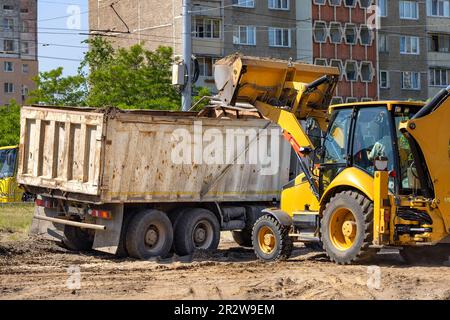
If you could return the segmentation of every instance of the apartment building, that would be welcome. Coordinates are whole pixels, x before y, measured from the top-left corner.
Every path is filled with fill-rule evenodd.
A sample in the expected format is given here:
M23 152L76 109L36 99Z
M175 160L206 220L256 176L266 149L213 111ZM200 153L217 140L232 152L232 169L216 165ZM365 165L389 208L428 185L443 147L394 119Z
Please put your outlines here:
M37 45L37 0L0 0L0 20L1 24L0 33L0 105L6 105L13 99L20 104L24 103L27 97L29 92L35 88L35 84L31 79L38 74Z
M412 0L404 1L378 0L380 19L380 27L378 35L379 67L379 80L380 96L382 99L415 100L426 100L428 96L427 34L427 11L425 1Z
M435 95L440 89L449 85L450 59L450 0L427 0L427 15L426 19L427 25L428 53L427 51L428 73L428 96L431 97Z

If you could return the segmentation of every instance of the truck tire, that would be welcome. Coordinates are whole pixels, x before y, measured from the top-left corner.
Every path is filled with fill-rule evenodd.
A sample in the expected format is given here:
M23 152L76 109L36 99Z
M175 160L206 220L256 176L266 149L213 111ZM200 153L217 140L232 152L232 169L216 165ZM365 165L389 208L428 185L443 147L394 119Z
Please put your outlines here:
M238 231L232 231L232 235L235 242L239 245L243 247L249 247L249 248L253 246L252 241L252 233L253 227L255 223L260 217L265 214L261 211L267 207L259 206L246 206L246 226L244 230Z
M292 238L289 237L289 231L290 227L281 225L275 218L269 215L264 215L257 220L253 227L252 238L253 247L256 255L260 260L266 261L287 260L291 255L293 248L293 243Z
M404 261L408 264L414 265L415 264L441 264L450 262L450 244L444 243L446 244L437 244L433 246L409 247L404 247L400 250L400 254Z
M175 228L174 233L175 234L174 245L175 252L180 256L184 256L192 254L194 251L199 249L204 250L213 250L217 249L220 241L220 226L217 218L211 211L200 208L195 208L184 211L182 216L180 216Z
M139 212L132 217L127 229L126 238L126 249L131 257L144 260L154 257L163 257L167 256L171 248L173 241L173 230L172 225L167 215L163 212L153 209L152 209Z
M321 224L321 240L323 244L323 248L330 259L339 264L359 263L370 259L377 251L369 247L373 240L373 205L372 201L362 194L358 192L349 190L338 193L331 198L327 204L323 213Z
M239 246L246 247L252 247L252 235L251 231L245 229L241 231L232 231L232 236L234 240Z
M94 242L93 235L85 229L80 229L82 228L66 225L64 227L64 234L63 243L69 250L76 251L86 251L91 250Z

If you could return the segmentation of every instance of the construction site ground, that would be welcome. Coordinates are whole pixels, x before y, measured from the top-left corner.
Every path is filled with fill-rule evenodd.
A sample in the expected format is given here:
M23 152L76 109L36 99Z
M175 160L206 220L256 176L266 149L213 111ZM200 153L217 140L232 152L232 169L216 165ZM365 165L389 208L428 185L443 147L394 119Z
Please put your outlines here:
M129 258L119 258L97 252L71 252L52 241L24 236L17 241L3 235L0 239L0 299L434 299L450 299L450 268L447 263L436 265L406 265L396 253L380 255L369 265L338 266L328 260L324 253L306 248L299 244L294 251L292 258L283 262L264 263L257 260L252 250L239 247L233 242L230 233L223 233L219 250L212 252L201 252L194 255L192 260L174 257L159 261L139 261ZM79 289L73 289L73 270L80 270Z

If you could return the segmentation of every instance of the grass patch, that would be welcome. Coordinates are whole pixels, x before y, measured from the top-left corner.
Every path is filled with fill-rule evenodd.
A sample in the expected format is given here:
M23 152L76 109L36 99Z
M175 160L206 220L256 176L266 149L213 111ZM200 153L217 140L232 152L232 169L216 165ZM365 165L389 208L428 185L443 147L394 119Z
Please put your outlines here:
M24 204L2 205L0 203L0 241L13 241L22 239L26 237L30 228L34 211L34 204Z

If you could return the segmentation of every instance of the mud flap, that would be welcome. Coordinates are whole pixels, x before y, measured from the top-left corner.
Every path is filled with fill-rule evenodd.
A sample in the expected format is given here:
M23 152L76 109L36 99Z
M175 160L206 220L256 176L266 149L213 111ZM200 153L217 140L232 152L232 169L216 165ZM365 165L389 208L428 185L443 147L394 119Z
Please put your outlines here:
M64 236L64 226L58 224L54 224L51 222L33 218L31 227L29 233L30 236L37 236L35 235L41 236L46 239L54 241L62 241ZM56 217L58 214L56 210L37 206L35 206L34 215L44 216L49 217Z
M96 230L95 235L93 249L103 252L112 254L116 254L119 245L123 220L124 205L110 205L108 206L102 206L102 209L111 211L112 216L111 220L97 218L97 224L100 224L106 226L106 230Z

